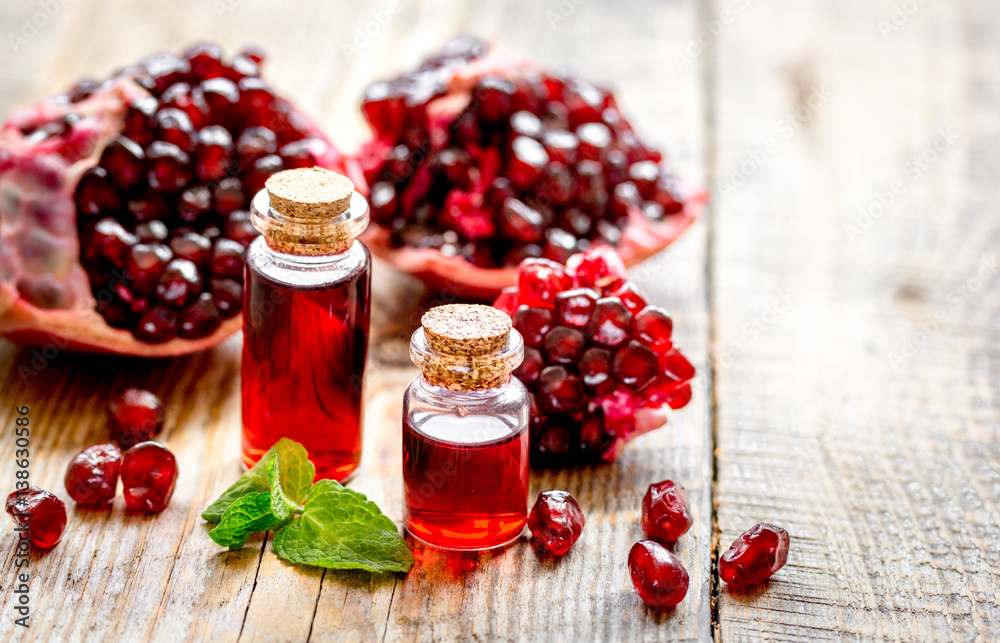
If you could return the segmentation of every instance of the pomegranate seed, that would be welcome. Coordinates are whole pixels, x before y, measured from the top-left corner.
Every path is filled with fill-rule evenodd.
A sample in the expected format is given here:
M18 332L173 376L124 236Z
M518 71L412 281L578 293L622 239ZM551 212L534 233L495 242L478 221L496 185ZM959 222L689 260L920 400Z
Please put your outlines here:
M178 321L177 314L173 309L159 305L155 305L141 315L133 332L136 337L142 341L153 344L166 342L176 337L178 330Z
M589 387L601 393L607 392L606 385L614 384L611 380L612 359L610 351L604 348L596 347L591 347L584 352L579 362L578 370L585 384Z
M186 223L193 223L197 222L210 212L212 207L211 191L207 186L201 185L195 185L184 190L180 193L177 203L177 214L180 219Z
M556 312L560 320L565 324L572 326L582 327L586 325L592 314L599 296L597 292L588 288L577 288L560 292L555 298L555 304Z
M232 81L226 78L212 78L202 82L199 86L211 113L219 120L226 122L235 120L239 98L238 86Z
M669 542L675 542L685 533L689 530L693 522L684 488L669 480L650 484L642 502L642 527L645 533L652 538Z
M199 295L197 299L182 310L179 316L179 322L180 326L179 333L181 337L192 339L208 336L221 326L221 314L211 294L204 292Z
M41 548L51 548L59 542L67 522L67 516L64 503L53 494L37 487L32 486L25 490L14 491L7 497L6 506L7 511L16 525L27 528L27 539L35 546Z
M187 260L202 268L207 267L212 245L210 241L203 235L193 232L187 232L170 240L170 247L175 257Z
M647 306L635 315L632 325L632 333L638 340L651 348L658 353L664 353L670 350L673 344L671 339L673 326L672 320L666 310L656 306Z
M156 296L163 303L171 306L180 307L185 306L196 298L202 287L202 280L197 267L194 263L185 259L174 258L168 263L156 287Z
M543 138L544 148L552 161L560 163L567 166L574 164L577 159L577 150L579 145L579 141L575 135L570 132L563 130L549 130L544 133Z
M220 279L214 278L210 280L210 291L215 302L223 318L227 319L233 317L241 312L243 287L239 282L229 279Z
M682 355L675 347L668 352L664 354L660 357L660 365L663 373L667 380L675 383L675 386L687 381L693 378L695 374L695 369L683 354Z
M195 159L195 166L198 177L204 181L216 181L224 178L228 172L232 161L233 141L229 132L221 126L214 125L201 129L198 133L199 149Z
M210 43L200 43L193 46L184 52L183 57L189 61L190 67L193 73L201 78L209 78L221 76L225 67L222 61L222 51L218 46Z
M584 402L585 391L583 382L577 377L569 373L564 366L548 366L539 375L538 385L539 402L543 409L557 413L568 413L578 410Z
M244 247L239 243L229 239L222 238L215 241L210 259L210 271L214 275L242 281L244 266Z
M543 308L521 306L514 315L513 324L522 336L526 345L533 347L540 346L546 334L552 328L555 318L553 311Z
M647 606L658 608L675 606L683 600L687 593L689 582L689 575L678 558L660 543L652 540L643 540L634 544L629 553L628 565L633 585L639 596Z
M139 241L132 233L124 229L116 220L109 218L103 218L96 223L89 237L85 252L87 257L92 261L102 259L117 265L122 265L129 251L129 247Z
M254 228L250 218L249 212L241 210L237 210L230 213L227 217L224 229L225 237L238 243L245 249L259 236L259 232Z
M532 535L535 546L555 556L565 555L579 539L585 524L584 514L577 500L569 492L557 490L541 491L528 517L527 525Z
M273 131L265 127L249 127L241 133L236 143L236 153L238 161L241 167L248 168L252 166L255 161L276 152L278 147L277 138Z
M171 249L159 243L150 244L140 243L131 247L125 264L124 275L132 292L142 295L148 295L152 293L172 256Z
M615 352L612 365L612 371L616 379L623 384L637 390L642 388L656 377L658 364L657 356L654 352L645 346L634 340L630 340Z
M529 189L540 178L545 167L549 160L548 155L544 148L537 140L524 136L518 136L511 142L511 159L507 169L507 176L515 186L524 190Z
M499 230L504 237L517 241L528 243L541 241L544 237L544 229L542 215L537 211L516 198L511 197L504 200L499 219Z
M81 451L70 463L65 476L65 487L70 497L79 504L97 504L111 501L115 496L121 463L121 452L117 446L109 443L90 446Z
M610 288L626 278L626 269L620 255L611 248L601 246L590 249L587 253L581 253L573 256L567 263L567 270L581 286L592 287L600 289Z
M550 362L558 364L573 364L577 363L586 347L586 339L580 330L564 326L556 326L545 335L543 342L545 352ZM655 375L656 361L654 356L653 365L653 372Z
M689 384L685 384L669 393L666 400L668 405L675 410L686 406L690 401L692 397L692 391Z
M538 380L541 371L545 366L540 352L534 348L526 347L524 351L524 356L522 362L513 374L523 383L530 384Z
M118 186L125 190L133 188L144 175L144 153L140 145L126 138L119 136L113 139L105 149L102 155L99 167L103 167Z
M153 513L161 511L167 506L173 493L178 472L175 458L171 452L163 446L155 442L148 441L137 444L124 453L121 475L126 505L129 509Z
M114 213L121 205L121 196L117 189L112 183L107 171L98 165L86 171L81 178L75 196L76 207L79 213L95 217L103 213Z
M542 123L537 116L529 111L518 111L511 115L510 120L510 126L512 131L519 135L522 135L537 139L541 137L543 133Z
M566 260L576 252L577 248L577 239L571 234L559 228L551 228L545 232L545 243L543 249L543 257L561 264L564 264Z
M523 262L518 270L518 285L521 302L527 305L548 308L554 307L555 296L559 293L572 287L572 279L566 272L564 267L552 261L544 259L530 259Z
M191 161L189 156L176 145L168 142L160 141L154 141L146 151L147 165L147 179L149 184L153 189L167 193L174 193L179 191L191 180L192 176L190 165Z
M578 154L579 158L593 161L597 161L601 160L604 150L611 144L612 139L610 131L606 126L600 123L587 123L578 127L575 133L579 142Z
M511 100L516 88L514 84L508 80L492 76L486 76L481 78L474 91L473 100L479 105L480 115L484 120L496 123L507 120L510 115L512 107Z
M138 443L150 440L162 430L164 419L164 409L162 401L150 391L129 387L108 403L108 424L112 439L126 449Z
M187 155L193 154L197 146L198 138L193 124L187 113L179 109L169 108L163 108L158 111L154 117L156 128L155 136L158 140L174 145Z
M770 523L760 522L742 534L735 540L728 550L721 555L719 561L719 577L728 584L742 586L754 585L766 580L783 567L787 560L790 539L786 530Z
M153 220L157 220L161 222L171 214L170 206L166 199L160 194L147 190L129 199L126 204L126 208L136 222L144 222Z
M656 185L660 175L659 169L656 163L651 161L640 161L629 166L629 178L637 187L642 198L648 200L654 197Z
M519 306L518 297L518 292L516 287L508 287L503 289L495 302L493 306L513 318Z
M156 243L164 241L169 237L169 230L163 222L158 220L152 220L143 222L136 226L135 233L143 243Z
M625 282L617 288L614 289L610 296L619 298L633 316L643 310L648 305L645 299L638 291L638 290L632 282Z
M612 297L606 297L598 300L586 328L587 335L595 342L606 346L615 347L623 343L628 337L631 327L632 315L619 299Z

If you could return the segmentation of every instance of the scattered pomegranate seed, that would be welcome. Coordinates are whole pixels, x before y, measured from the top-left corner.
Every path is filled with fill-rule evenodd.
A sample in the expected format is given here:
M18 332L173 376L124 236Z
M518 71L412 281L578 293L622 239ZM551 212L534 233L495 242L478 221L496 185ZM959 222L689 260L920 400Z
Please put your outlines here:
M162 430L164 418L164 409L162 401L152 392L135 388L131 388L124 391L109 403L109 427L112 438L123 448L128 449L136 444L150 440Z
M38 548L50 548L59 542L68 520L64 503L53 494L32 485L26 490L14 491L7 497L6 506L7 511L16 525L27 528L27 539Z
M121 466L122 454L117 446L111 443L94 445L86 448L73 458L68 467L64 481L67 492L74 501L80 504L95 504L108 502L114 498Z
M754 585L766 580L783 567L787 560L790 538L786 530L770 523L759 522L736 539L727 551L720 556L718 569L720 578L728 584L742 586Z
M173 493L178 471L175 458L169 450L155 442L150 441L137 444L124 453L121 471L121 475L126 505L129 509L153 513L161 511L167 506Z
M558 490L549 490L540 493L528 517L527 525L533 537L533 543L539 548L555 556L562 556L571 549L579 538L585 525L584 515L578 502L569 492Z
M685 533L689 530L693 522L684 488L670 480L650 484L642 502L642 526L645 533L652 538L669 542L675 542Z
M643 540L634 544L629 553L628 564L632 582L639 596L647 606L658 608L674 606L681 602L686 595L689 584L689 575L678 558L659 542L651 540Z

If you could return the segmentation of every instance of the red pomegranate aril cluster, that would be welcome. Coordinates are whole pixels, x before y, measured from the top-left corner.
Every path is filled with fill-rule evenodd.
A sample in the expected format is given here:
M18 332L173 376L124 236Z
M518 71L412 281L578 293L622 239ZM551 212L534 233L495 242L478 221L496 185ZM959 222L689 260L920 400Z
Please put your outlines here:
M694 376L694 368L672 343L672 320L662 308L648 305L627 278L621 258L609 247L594 247L571 257L567 267L545 259L525 259L518 268L518 286L503 291L493 305L510 314L526 345L524 361L515 373L530 390L533 406L531 429L534 462L558 464L579 460L614 459L632 435L652 427L640 427L636 415L641 409L680 408L691 399L689 380Z
M175 458L170 451L158 443L149 441L138 444L128 450L124 455L121 468L121 477L126 505L130 509L153 513L162 511L168 504L174 491L178 470Z
M30 488L15 491L8 495L5 508L17 527L26 530L28 542L40 548L50 548L59 543L67 522L67 515L64 503L53 494L32 485Z
M628 555L628 566L633 585L642 601L650 607L659 608L673 607L680 603L686 595L689 584L689 574L677 557L662 544L654 540L643 540L634 544Z
M138 443L148 441L160 433L163 427L164 417L164 406L159 397L149 391L136 388L130 388L125 390L108 403L108 425L112 439L126 450Z
M760 583L768 579L786 564L790 542L790 538L786 530L770 523L760 522L742 534L733 542L729 549L720 556L718 570L720 579L728 584L738 586L748 586Z
M64 479L64 483L68 494L77 504L99 504L111 501L115 496L122 460L121 450L115 444L99 444L85 448L70 462Z
M537 551L544 552L553 556L563 556L572 548L579 538L585 525L585 518L579 503L569 492L558 490L549 490L540 493L528 516L527 525L532 535L532 541Z
M652 538L667 542L675 542L692 527L693 520L684 488L669 479L661 482L650 485L642 501L642 527L645 533Z
M111 326L130 329L140 341L159 344L176 338L195 339L212 335L226 319L241 312L230 295L242 286L243 251L258 234L249 223L248 202L271 173L289 167L311 166L330 149L283 99L278 98L259 77L260 54L240 54L228 63L217 46L205 44L194 46L181 56L166 53L151 56L138 65L124 70L115 78L130 77L152 95L136 99L127 108L124 129L105 149L97 166L86 171L76 190L79 232L84 250L82 261L100 312ZM70 100L81 101L93 88L72 93Z
M475 79L467 106L457 114L444 112L435 101L454 99L451 80L486 54L486 47L474 38L462 37L447 44L442 53L424 62L416 71L368 86L362 108L375 133L377 142L368 146L365 173L371 188L372 220L390 230L395 246L433 247L450 256L460 256L480 267L516 264L529 256L562 262L595 242L617 245L622 229L631 222L661 219L684 209L671 176L660 164L662 154L642 142L619 111L613 95L578 77L532 71L510 65Z

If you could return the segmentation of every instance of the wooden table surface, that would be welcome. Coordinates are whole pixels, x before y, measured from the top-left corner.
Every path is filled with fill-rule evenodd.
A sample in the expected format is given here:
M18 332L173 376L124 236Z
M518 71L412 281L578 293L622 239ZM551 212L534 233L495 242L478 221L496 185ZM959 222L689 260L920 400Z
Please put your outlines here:
M169 402L164 440L178 457L181 472L173 502L157 517L126 513L120 495L109 510L73 507L64 540L49 553L31 555L31 629L13 626L13 532L0 536L0 636L17 640L711 640L989 640L1000 628L1000 354L1000 14L989 0L952 1L694 0L580 0L331 2L56 0L4 0L0 14L0 118L14 106L66 88L80 75L102 76L157 49L181 50L198 39L217 41L229 51L257 42L271 53L264 74L316 117L337 142L349 148L366 135L357 107L366 82L405 69L457 32L494 38L551 66L567 65L612 85L637 127L666 148L682 176L713 188L711 211L676 244L632 272L651 299L673 311L677 338L698 368L695 397L664 429L635 440L614 466L534 473L531 491L563 487L578 497L588 516L583 539L562 562L539 564L525 540L500 552L456 557L415 546L416 567L404 577L295 568L279 560L260 536L232 554L214 546L198 513L239 475L239 337L201 355L156 361L60 354L27 380L18 374L34 355L5 341L0 344L0 421L5 430L0 482L14 485L13 408L29 404L32 427L31 480L68 500L61 480L68 460L82 447L105 439L104 410L109 395L127 385L149 387ZM428 297L416 285L375 264L375 322L363 469L352 484L401 521L399 399L413 373L404 343ZM688 488L696 522L677 549L692 578L688 597L672 613L656 616L645 609L631 588L625 563L629 545L641 537L638 503L647 484L667 477ZM730 592L712 572L720 551L758 519L782 524L793 537L788 564L773 580L751 591ZM351 56L343 48L384 8L400 9ZM22 41L26 20L45 23Z

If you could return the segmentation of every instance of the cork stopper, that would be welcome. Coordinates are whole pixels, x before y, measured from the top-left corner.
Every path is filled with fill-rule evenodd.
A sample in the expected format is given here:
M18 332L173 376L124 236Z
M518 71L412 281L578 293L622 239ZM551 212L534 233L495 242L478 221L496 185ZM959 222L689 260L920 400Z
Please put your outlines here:
M286 170L273 175L265 182L265 188L256 194L251 205L251 220L255 228L265 235L268 245L276 251L301 255L322 255L342 252L349 249L354 240L367 226L369 218L368 205L364 198L355 191L353 183L345 176L317 167Z
M430 383L454 390L479 390L498 387L506 383L523 358L523 342L519 333L513 329L510 316L490 306L457 304L437 307L425 314L421 320L422 326L411 338L410 357Z
M456 304L436 307L423 315L421 322L428 342L433 349L446 354L477 356L495 352L505 345L512 326L512 320L508 315L490 306L478 305Z

